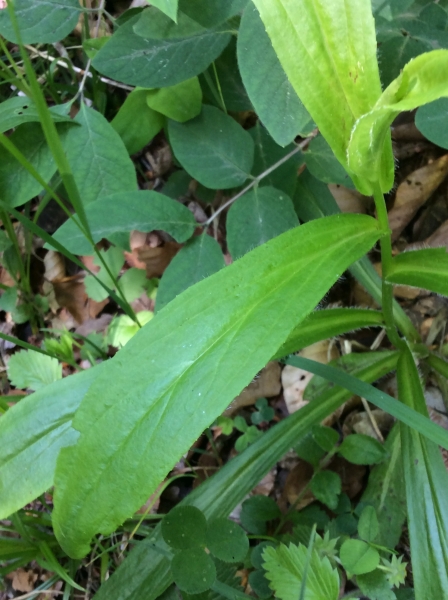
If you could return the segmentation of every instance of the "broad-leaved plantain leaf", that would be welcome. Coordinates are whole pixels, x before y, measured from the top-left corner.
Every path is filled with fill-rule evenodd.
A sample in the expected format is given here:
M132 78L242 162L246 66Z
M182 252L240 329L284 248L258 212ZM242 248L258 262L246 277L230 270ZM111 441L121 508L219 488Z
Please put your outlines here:
M448 498L446 492L448 485L448 475L439 447L412 428L400 423L404 478L406 490L406 496L414 585L416 598L445 598L448 587L448 577L446 565L448 564ZM418 372L411 352L406 347L402 352L398 363L397 372L399 396L402 402L424 415L428 414Z
M93 239L96 242L122 232L129 232L135 229L148 232L156 229L166 231L179 242L183 242L190 238L194 231L196 222L191 212L183 205L157 192L140 190L135 192L120 193L105 197L87 206L85 211ZM91 253L92 249L85 237L70 219L57 230L53 237L64 245L66 249L76 254L82 255Z
M60 454L57 467L54 524L59 541L71 556L84 556L88 551L91 538L96 532L111 532L149 497L172 466L201 433L268 361L290 332L312 309L345 268L369 249L380 235L376 220L362 215L339 215L310 223L289 231L259 247L236 262L187 290L158 313L107 365L85 396L73 424L81 433L78 443Z

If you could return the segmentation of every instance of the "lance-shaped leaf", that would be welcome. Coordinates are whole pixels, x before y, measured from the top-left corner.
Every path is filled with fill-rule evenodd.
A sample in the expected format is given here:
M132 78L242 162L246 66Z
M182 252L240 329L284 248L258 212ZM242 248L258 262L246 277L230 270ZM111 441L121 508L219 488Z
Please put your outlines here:
M367 251L380 235L376 220L362 215L338 215L310 223L289 231L259 247L231 265L185 291L157 314L107 365L85 397L75 417L74 426L81 434L78 444L60 453L57 466L54 523L59 541L71 556L84 556L88 551L91 538L97 532L111 532L147 499L173 465L217 415L221 413L268 361L290 332L311 310L346 267Z
M448 296L448 254L445 248L428 248L420 250L405 252L393 258L392 262L391 269L387 276L387 281L397 284L408 285L425 289Z
M244 451L226 464L219 472L192 491L180 504L185 505L193 505L202 510L208 519L226 517L245 497L276 463L298 440L351 397L351 393L338 387L334 387L323 395L273 427ZM114 574L101 587L94 600L142 600L154 600L159 597L172 581L170 570L170 561L153 547L162 539L160 524L152 534L136 546ZM360 380L372 382L384 376L396 367L396 354L388 353L380 357L375 364L358 366L353 372ZM142 570L142 564L148 565Z
M358 118L372 109L381 94L381 87L376 54L376 44L374 20L371 11L370 1L353 0L254 0L283 68L296 92L340 162L348 170L346 153L352 128ZM362 185L353 174L349 172L356 185ZM385 155L388 161L392 161L391 149Z
M446 491L448 487L448 474L438 447L413 429L401 423L402 455L406 494L413 574L416 598L445 598L448 587L447 565L448 561L448 497ZM402 351L397 369L399 396L404 403L424 415L428 414L418 372L411 352L407 348Z
M358 187L364 194L373 194L373 182L380 180L383 192L389 191L393 184L393 172L384 161L383 148L389 137L389 127L399 112L411 110L444 96L448 96L448 50L436 50L421 55L410 61L404 68L400 76L393 81L383 93L371 111L359 118L354 127L347 153L349 168L356 173L365 185Z
M298 325L291 333L284 344L282 345L273 358L280 358L297 351L318 341L343 334L364 327L383 326L383 317L381 312L367 309L335 308L337 309L326 309L313 312L306 320Z

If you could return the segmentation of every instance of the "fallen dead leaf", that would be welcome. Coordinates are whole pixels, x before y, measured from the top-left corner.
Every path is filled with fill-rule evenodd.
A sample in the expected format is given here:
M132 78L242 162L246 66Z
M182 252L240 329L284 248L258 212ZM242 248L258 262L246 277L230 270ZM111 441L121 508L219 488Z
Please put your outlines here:
M141 269L145 269L148 278L156 277L160 277L182 246L175 242L158 240L158 245L154 245L154 240L151 240L147 235L140 232L132 232L130 246L132 252L125 252L125 257L129 266Z
M351 213L366 213L369 199L358 192L347 188L338 184L329 184L328 187L336 202L342 212Z
M66 308L79 324L81 324L88 319L93 319L98 315L109 302L108 298L101 302L96 302L87 296L82 275L77 275L72 277L68 277L63 280L53 282L55 296L59 306Z
M389 224L392 231L392 240L395 241L414 216L419 208L423 205L442 182L448 174L448 154L447 154L410 174L398 187L393 208L389 212Z
M431 248L441 247L445 246L448 251L448 219L434 231L434 233L427 238L424 243L424 247L433 247Z
M37 573L32 570L26 570L23 568L18 568L18 569L9 574L8 578L13 579L11 584L14 590L21 592L31 592L34 588L34 584L38 577Z
M275 361L271 361L267 365L259 374L240 394L231 404L223 414L228 417L242 407L255 404L256 400L260 398L268 398L273 397L279 394L281 389L280 377L281 369L279 363Z

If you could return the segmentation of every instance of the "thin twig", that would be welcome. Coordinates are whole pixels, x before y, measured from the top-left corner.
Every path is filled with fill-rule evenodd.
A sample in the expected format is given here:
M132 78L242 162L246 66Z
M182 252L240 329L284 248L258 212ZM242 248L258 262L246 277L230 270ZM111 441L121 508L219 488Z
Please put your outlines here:
M15 600L25 600L36 597L37 596L41 594L52 594L61 595L65 592L61 591L53 590L35 590L33 591L25 594L15 598Z
M373 429L378 438L380 442L384 442L384 437L383 437L375 418L370 408L366 399L362 397L361 396L361 400L365 410L367 414Z
M210 226L214 219L229 206L245 194L271 173L300 151L302 151L319 132L316 128L308 137L297 145L293 150L256 177L242 190L222 205L216 211L203 225L204 229Z
M76 66L67 64L64 60L56 58L50 55L46 52L40 51L32 46L26 45L24 46L33 54L51 62L56 62L57 65L68 69L72 69L77 74L85 75L86 71ZM126 90L131 91L135 88L133 86L129 86L104 77L100 77L101 81L108 84ZM91 72L87 71L87 75L89 78L93 76ZM35 58L32 55L31 58Z

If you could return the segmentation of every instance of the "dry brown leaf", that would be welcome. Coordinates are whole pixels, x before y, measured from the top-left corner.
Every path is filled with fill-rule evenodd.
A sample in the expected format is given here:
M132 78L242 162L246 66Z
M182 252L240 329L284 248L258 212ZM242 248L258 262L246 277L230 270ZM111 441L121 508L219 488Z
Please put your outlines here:
M132 252L125 252L125 257L128 264L132 267L146 269L147 277L149 278L161 276L171 261L182 246L175 242L168 241L156 247L150 246L147 242L143 245L131 247Z
M82 276L78 275L72 277L68 277L63 280L53 282L54 292L59 306L66 308L79 324L81 324L88 319L93 319L98 315L109 302L108 298L101 302L96 302L87 296L84 283Z
M419 208L423 205L442 182L448 174L448 154L447 154L410 174L400 185L397 190L394 206L389 213L389 224L392 231L392 240L396 240L406 226L414 216Z
M448 251L448 219L438 227L434 232L434 233L427 238L424 243L424 247L433 247L431 248L441 247L445 246Z
M313 467L307 462L301 459L290 472L287 478L283 490L282 497L283 503L285 500L290 504L294 504L298 497L309 483L313 475L314 471ZM316 499L309 488L304 494L297 506L297 510L300 510L314 501Z
M8 578L12 579L12 586L14 590L25 593L30 592L34 590L34 584L38 577L37 573L31 570L26 570L23 568L18 568L18 569L9 574Z
M275 361L271 361L259 374L241 393L231 404L228 409L223 414L229 416L242 407L255 404L256 400L260 398L266 398L273 397L279 394L281 389L280 377L281 369L279 363Z
M328 187L336 202L342 212L351 213L367 213L367 208L368 198L356 191L347 188L338 184L329 184Z

